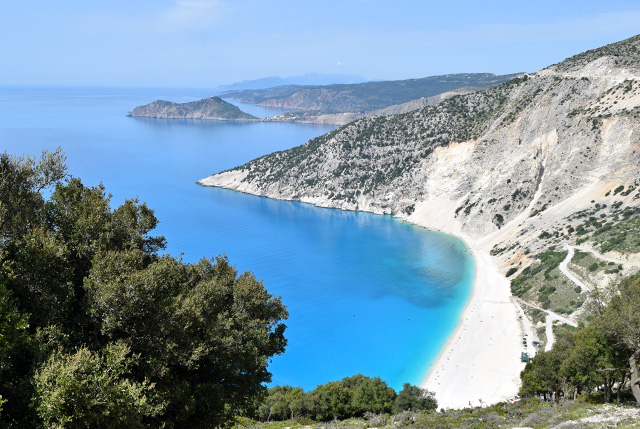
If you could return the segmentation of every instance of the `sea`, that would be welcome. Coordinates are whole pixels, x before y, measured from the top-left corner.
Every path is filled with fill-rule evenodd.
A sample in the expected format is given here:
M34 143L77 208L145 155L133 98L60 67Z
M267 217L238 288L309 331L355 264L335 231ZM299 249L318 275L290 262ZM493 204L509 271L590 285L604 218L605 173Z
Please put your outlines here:
M13 155L35 155L61 147L66 155L69 172L90 186L104 185L114 208L129 198L137 198L153 208L160 222L155 234L167 237L167 252L190 263L224 254L240 272L253 271L272 295L281 296L290 313L285 334L288 341L286 352L271 359L272 385L291 385L310 390L321 384L357 374L381 378L398 391L406 383L419 385L456 327L471 293L475 267L469 248L457 238L411 225L390 216L323 208L297 202L279 201L196 184L197 180L244 163L265 154L294 147L332 130L333 126L269 122L244 123L195 120L132 118L126 114L136 106L160 99L183 103L213 95L210 89L48 87L0 87L0 150ZM260 117L272 116L283 111L234 102L247 112Z

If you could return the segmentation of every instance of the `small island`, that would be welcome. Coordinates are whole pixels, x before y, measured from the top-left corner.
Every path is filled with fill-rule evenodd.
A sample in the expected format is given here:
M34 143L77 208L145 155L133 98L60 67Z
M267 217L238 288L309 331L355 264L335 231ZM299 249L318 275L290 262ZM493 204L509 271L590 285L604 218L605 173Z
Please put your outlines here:
M199 119L229 121L260 121L260 119L241 110L236 106L225 101L218 97L217 96L186 103L176 103L162 100L158 100L143 106L136 107L130 112L128 116L137 117L145 117L169 119Z

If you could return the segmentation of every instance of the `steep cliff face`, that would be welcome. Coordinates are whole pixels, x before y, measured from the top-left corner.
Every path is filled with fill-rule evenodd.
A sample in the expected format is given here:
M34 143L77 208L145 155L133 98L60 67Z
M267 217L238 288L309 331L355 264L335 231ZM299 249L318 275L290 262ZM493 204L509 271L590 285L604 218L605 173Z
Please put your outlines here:
M552 245L554 240L539 235L550 228L560 229L575 224L572 214L598 204L610 207L619 201L617 209L639 204L634 192L623 197L607 192L620 185L633 187L640 183L640 35L630 39L578 55L532 75L519 78L481 92L457 96L413 112L387 117L364 118L293 149L264 156L232 170L216 174L200 181L202 185L223 187L273 198L297 200L321 206L395 214L422 224L482 239L506 262L523 250L541 250Z
M147 117L173 119L198 119L223 120L256 121L260 119L241 111L238 107L226 102L218 97L209 98L187 103L175 103L161 100L155 101L146 105L134 108L129 116L140 117Z

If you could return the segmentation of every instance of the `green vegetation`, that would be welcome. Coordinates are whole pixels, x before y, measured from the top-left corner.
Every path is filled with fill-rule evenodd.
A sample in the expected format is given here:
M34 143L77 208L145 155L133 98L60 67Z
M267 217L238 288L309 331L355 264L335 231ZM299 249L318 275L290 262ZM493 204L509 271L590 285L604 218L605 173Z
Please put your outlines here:
M614 213L603 219L601 219L596 223L591 221L591 225L594 230L590 237L600 251L604 253L613 250L621 252L640 252L640 211L640 207L628 207ZM590 227L585 221L585 228Z
M606 427L627 428L638 428L638 418L633 416L638 413L634 407L615 407L593 403L593 396L585 396L578 400L561 400L556 403L541 401L536 398L523 399L514 403L499 403L494 405L456 410L442 410L438 412L423 412L409 411L393 414L368 414L361 418L355 418L318 423L302 418L291 419L284 421L260 422L244 418L238 419L235 428L239 429L260 428L271 429L330 428L334 429L343 428L361 429L366 428L450 428L484 429L526 427L540 428L557 427L579 428L604 427L595 423L589 423L587 419L595 417L607 417Z
M522 383L521 394L528 396L552 397L556 399L584 394L590 395L597 389L602 391L604 402L613 401L614 386L617 386L616 396L619 403L623 398L623 388L628 382L636 402L640 403L640 378L638 365L640 361L640 314L637 310L640 306L640 277L623 279L610 293L611 298L608 304L599 306L590 321L574 332L559 338L551 351L539 353L532 362L527 364L522 374ZM604 302L600 297L595 303Z
M585 299L581 290L577 290L571 282L567 282L565 277L558 268L559 264L566 258L568 252L564 251L559 252L552 249L535 255L536 261L521 271L519 275L511 281L511 290L514 295L531 302L537 302L544 309L550 309L559 313L571 313L582 306Z
M609 282L618 282L624 271L622 267L613 262L606 262L596 257L589 253L577 251L568 268L587 285L594 284L594 277L603 278L605 275Z
M158 223L151 209L135 200L128 200L113 210L103 187L86 187L79 179L68 177L61 152L44 153L40 160L0 155L0 390L2 410L0 427L216 427L253 408L266 389L262 385L271 379L266 367L271 356L284 352L286 309L279 298L271 297L251 272L239 275L224 256L187 265L178 258L157 254L165 247L165 238L148 235Z
M320 86L307 86L289 85L263 89L228 91L220 95L254 104L268 103L273 106L294 107L298 109L317 110L328 113L345 112L360 112L371 111L411 101L424 97L429 97L466 86L485 87L496 86L513 78L516 74L502 76L484 73L474 74L455 74L397 81L368 82L356 84L339 84Z
M300 387L278 386L270 388L266 397L258 407L256 414L257 418L263 422L291 420L304 421L322 421L341 420L373 414L396 413L408 410L419 411L428 411L437 409L437 403L432 393L418 387L406 383L403 388L398 394L382 380L378 377L370 378L360 374L340 380L317 386L313 391L306 393Z
M580 211L574 214L569 220L578 219L586 219L574 228L569 228L568 232L577 238L577 244L588 242L592 243L593 247L604 253L609 251L628 252L635 253L640 252L640 206L629 206L623 207L622 201L615 201L608 210L606 205L595 204L593 208ZM635 190L635 184L626 189Z

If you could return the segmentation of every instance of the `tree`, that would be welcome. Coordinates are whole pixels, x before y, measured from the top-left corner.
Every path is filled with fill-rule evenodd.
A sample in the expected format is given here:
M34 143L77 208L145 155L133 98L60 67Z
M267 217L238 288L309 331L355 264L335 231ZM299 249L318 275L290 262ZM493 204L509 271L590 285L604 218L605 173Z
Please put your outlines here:
M151 208L132 199L113 210L103 186L86 187L79 179L67 176L63 156L60 151L45 154L39 159L0 155L0 365L0 393L3 403L0 426L30 427L65 424L110 425L119 418L123 426L184 427L224 426L234 415L253 412L271 376L267 368L271 357L284 351L286 308L279 297L272 297L252 273L239 274L224 256L189 265L180 259L157 253L165 247L165 238L149 235L158 223ZM116 391L127 392L130 403L119 397ZM95 403L94 393L105 400ZM150 412L144 404L155 404Z
M435 410L437 407L437 402L435 398L434 393L416 386L412 385L409 383L405 383L402 390L398 394L393 405L393 413L399 413L406 410L417 411L424 411Z
M598 386L603 386L606 402L610 402L612 398L612 388L616 382L624 383L626 376L626 371L624 359L624 351L602 333L601 329L595 324L588 324L577 331L566 340L570 343L563 351L564 359L561 365L560 372L576 389L581 390L585 388L591 389Z
M143 358L137 368L138 380L147 378L156 384L155 392L161 401L167 402L174 418L183 425L197 425L203 422L221 422L233 416L232 412L250 407L251 401L263 392L262 384L271 380L267 367L269 357L283 352L286 342L283 335L285 326L279 322L288 314L280 299L268 294L261 283L250 273L239 275L224 257L187 264L166 255L146 265L143 251L131 250L126 252L110 252L96 258L85 284L90 313L106 341L122 341Z
M38 161L31 157L13 157L6 153L0 154L0 238L5 239L19 236L25 233L30 227L38 222L38 214L44 202L41 192L54 186L62 181L67 175L67 170L64 162L65 158L60 149L52 153L44 152Z
M391 412L392 407L396 398L396 392L384 381L379 377L370 378L362 375L357 375L350 378L347 383L354 383L354 392L352 400L353 412L355 416L362 416L365 412L380 413L386 413Z
M0 282L0 406L6 402L11 401L5 408L4 412L0 417L0 426L3 416L11 419L13 415L23 415L28 413L28 404L31 392L29 378L23 376L30 371L29 354L30 350L28 330L28 316L19 312L9 290Z
M640 278L626 278L617 285L610 300L605 307L599 321L603 331L613 339L615 343L627 349L627 358L632 392L637 402L640 403L640 375L638 367L640 363L640 310Z
M371 378L360 374L351 377L347 377L339 381L335 381L320 385L308 395L314 399L310 402L315 406L315 413L311 416L318 420L326 420L336 418L341 419L362 416L365 412L382 413L387 413L391 411L396 394L394 390L378 377Z
M555 393L557 399L561 392L588 390L602 387L606 402L612 401L613 385L618 385L618 400L621 400L621 390L628 378L636 401L640 403L640 378L638 366L640 358L640 286L640 277L635 276L623 280L610 291L608 303L601 293L594 300L594 316L592 320L556 343L551 351L539 353L533 361L527 365L521 374L522 386L520 391L522 395L533 395Z
M556 400L559 399L560 393L565 385L565 381L564 374L561 373L561 367L566 343L558 341L552 350L538 353L533 361L527 364L521 374L522 383L520 394L524 396L537 395L542 394L546 400L547 396L555 393Z
M82 347L70 354L59 351L52 354L48 360L37 372L34 379L36 393L35 400L35 407L45 426L55 428L115 428L122 427L135 428L143 426L143 417L158 414L159 409L148 402L147 393L154 387L147 382L136 383L125 377L136 358L131 356L128 349L124 344L110 344L99 354Z
M263 421L273 421L271 420L281 421L298 417L302 415L306 411L303 398L306 394L300 387L282 386L276 386L268 389L268 394L258 408L258 418Z
M316 419L320 420L343 419L350 417L352 412L351 403L353 393L342 381L334 381L316 387L312 393L313 395L317 396L321 405Z

